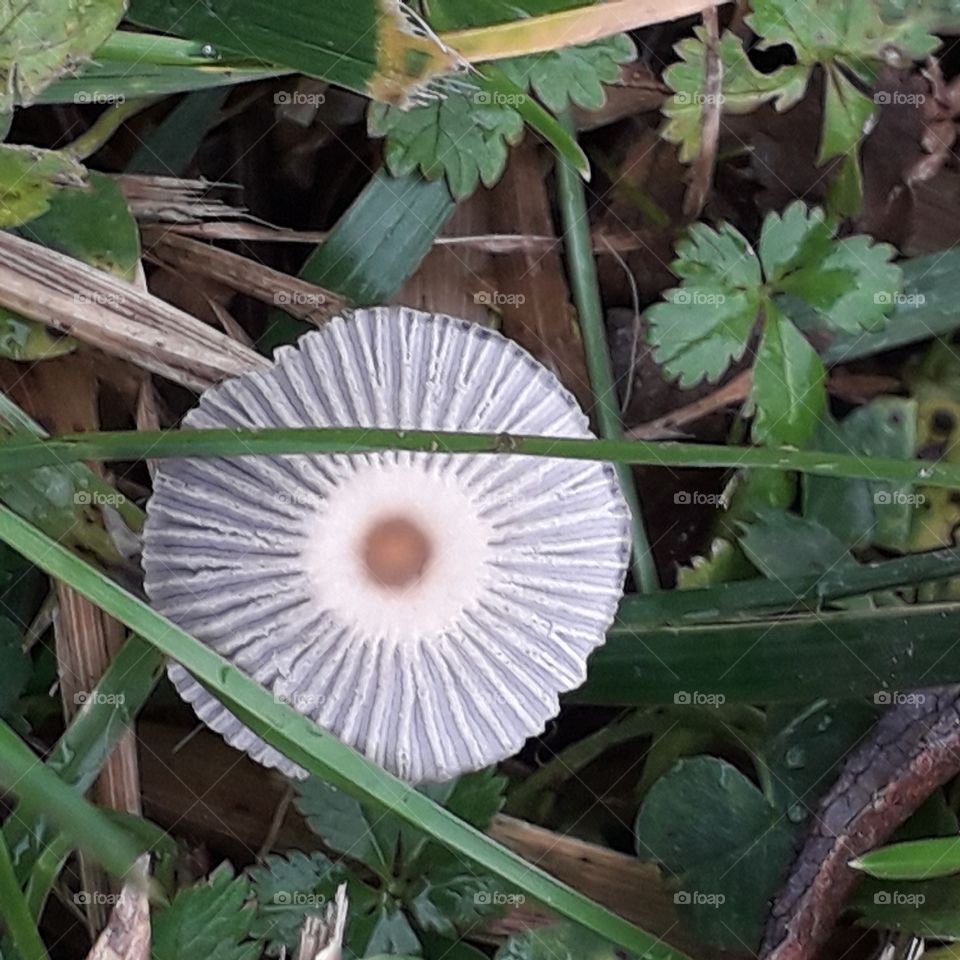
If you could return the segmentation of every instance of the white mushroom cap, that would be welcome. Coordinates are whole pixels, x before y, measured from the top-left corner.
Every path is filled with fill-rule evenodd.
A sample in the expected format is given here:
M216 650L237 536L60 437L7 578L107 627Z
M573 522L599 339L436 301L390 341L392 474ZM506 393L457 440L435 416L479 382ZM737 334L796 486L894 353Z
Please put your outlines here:
M148 508L144 555L147 592L156 608L305 715L386 768L409 781L442 781L511 756L559 710L559 696L584 682L588 655L603 642L621 596L629 550L629 515L610 464L506 454L457 455L388 451L374 454L182 459L161 462ZM586 417L555 377L512 341L466 321L399 308L379 308L339 318L278 352L274 367L240 376L207 391L185 421L192 428L344 426L590 437ZM172 664L169 677L204 722L255 759L296 778L307 774L251 732L180 666Z

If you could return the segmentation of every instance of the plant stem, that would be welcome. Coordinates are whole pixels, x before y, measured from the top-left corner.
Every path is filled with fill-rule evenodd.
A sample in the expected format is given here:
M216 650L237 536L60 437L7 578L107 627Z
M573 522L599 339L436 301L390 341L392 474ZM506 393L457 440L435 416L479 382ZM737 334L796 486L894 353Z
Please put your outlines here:
M945 488L960 488L960 464L884 457L869 457L823 451L685 443L587 439L429 431L403 431L368 428L275 428L250 431L237 429L95 432L65 435L47 440L17 438L0 442L0 474L71 462L258 455L359 454L391 450L462 454L514 454L665 467L718 468L761 468L823 476Z
M0 910L17 956L23 960L47 960L47 954L30 913L26 900L16 879L8 846L0 833Z
M146 98L115 102L105 109L86 131L61 150L65 155L81 161L85 160L101 149L125 121L150 105L154 100Z
M595 402L595 416L601 435L607 440L622 440L623 432L618 400L610 356L597 274L584 183L563 157L557 160L557 181L569 277L582 334L588 371ZM643 519L642 510L631 469L626 464L617 464L621 488L633 518L633 574L638 590L647 594L658 590L660 586ZM560 122L572 137L575 129L568 111L559 115Z

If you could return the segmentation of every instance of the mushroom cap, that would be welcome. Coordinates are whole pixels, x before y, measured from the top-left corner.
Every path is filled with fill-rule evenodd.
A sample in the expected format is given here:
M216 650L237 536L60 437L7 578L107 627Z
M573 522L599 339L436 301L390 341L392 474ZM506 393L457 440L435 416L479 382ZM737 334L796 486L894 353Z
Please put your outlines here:
M584 682L589 653L603 643L621 596L630 547L629 516L613 467L605 463L504 454L381 453L174 459L160 463L148 509L143 557L146 590L155 608L312 720L390 771L412 782L445 780L511 756L559 712L559 696ZM376 308L336 319L276 353L276 365L229 380L207 391L184 421L190 428L369 427L591 437L586 417L560 381L514 342L472 323L401 308ZM177 663L169 665L170 679L204 722L257 761L297 778L307 774L249 730Z

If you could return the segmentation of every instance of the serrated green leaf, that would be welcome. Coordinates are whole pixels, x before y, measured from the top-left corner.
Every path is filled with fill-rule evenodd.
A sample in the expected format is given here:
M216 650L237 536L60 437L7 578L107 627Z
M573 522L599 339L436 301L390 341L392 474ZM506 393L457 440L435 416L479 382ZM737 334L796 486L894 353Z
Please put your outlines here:
M367 865L383 878L392 876L401 829L394 819L368 813L359 802L316 777L311 777L296 784L297 796L295 806L307 819L308 825L324 842L328 848Z
M152 936L152 960L180 960L184 957L198 957L207 960L256 960L261 951L261 943L249 939L255 913L245 905L251 891L249 881L243 876L234 878L232 869L225 865L213 873L208 881L181 890L171 904L154 916Z
M721 107L724 111L736 114L749 113L765 102L772 102L778 111L786 110L801 99L807 87L808 71L800 65L786 65L769 74L762 73L753 67L739 37L728 31L721 36L717 49L722 71ZM699 153L704 110L707 100L705 93L706 57L705 29L698 25L694 36L683 39L674 48L681 59L665 70L663 78L674 94L662 110L668 121L661 132L664 138L679 145L680 161L686 163L692 161Z
M283 948L293 952L298 941L300 929L307 914L322 911L326 903L332 900L339 885L348 879L349 874L345 867L334 863L321 853L315 852L308 854L295 850L287 856L269 855L261 866L250 869L251 890L258 905L250 929L250 935L267 943L269 954L278 955ZM367 895L358 882L350 884L351 916L368 908L376 896L371 889Z
M80 188L86 183L86 172L82 165L61 153L24 146L2 145L0 149L0 229L21 225L46 212L56 191L66 187Z
M578 926L562 923L542 929L527 931L512 938L498 950L494 960L623 960L623 955L610 944Z
M939 41L928 33L924 25L910 18L898 22L886 21L882 18L877 0L813 0L800 4L787 0L752 0L752 12L747 18L748 25L760 36L764 47L785 43L793 46L800 62L805 64L828 63L836 59L846 63L856 72L863 71L865 60L888 61L896 53L906 60L921 60L937 48Z
M508 781L506 777L498 775L494 766L483 770L467 773L450 783L438 785L446 791L442 797L433 792L437 785L425 786L420 789L445 806L453 813L477 828L485 830L490 824L496 814L503 808Z
M751 395L757 409L752 428L755 439L770 445L802 445L814 432L826 405L826 370L822 361L807 339L772 303L768 303L763 333L755 360Z
M503 893L499 884L492 878L473 875L459 862L451 858L443 868L435 867L421 881L419 890L409 901L410 911L421 929L449 938L455 938L486 918L499 915L508 903L519 902L510 898L517 895Z
M572 103L590 111L602 108L606 97L603 85L616 82L620 75L620 65L636 59L636 48L627 34L618 34L587 44L563 48L540 55L514 58L504 61L500 66L504 73L522 89L531 89L548 108L554 111L560 111Z
M683 386L693 385L702 379L715 380L745 351L750 333L757 320L760 303L759 289L762 279L757 259L745 238L728 223L716 230L699 223L677 247L679 258L673 265L674 272L685 280L682 286L668 291L663 302L650 308L646 315L657 362Z
M670 877L670 885L685 928L710 944L738 949L757 944L770 900L793 853L793 836L787 820L769 804L757 787L729 763L711 756L681 760L653 785L643 804L635 826L638 857L658 862Z
M874 244L869 236L857 235L840 240L832 240L835 230L818 208L807 209L799 200L785 210L782 216L770 214L765 222L759 247L759 255L769 279L772 294L789 293L802 299L817 311L824 326L837 330L877 329L892 310L903 283L902 270L895 264L890 262L896 251L888 244Z
M474 192L480 181L491 187L500 176L506 163L509 145L519 142L523 134L522 116L510 104L497 101L491 94L478 89L472 93L452 93L443 99L407 110L375 103L371 104L368 114L368 128L371 136L386 136L385 158L390 171L398 177L418 169L430 180L445 176L453 196L462 199Z
M17 0L0 0L0 112L6 112L18 105L29 105L51 83L89 58L113 31L121 19L126 5L124 0L31 0L27 3Z

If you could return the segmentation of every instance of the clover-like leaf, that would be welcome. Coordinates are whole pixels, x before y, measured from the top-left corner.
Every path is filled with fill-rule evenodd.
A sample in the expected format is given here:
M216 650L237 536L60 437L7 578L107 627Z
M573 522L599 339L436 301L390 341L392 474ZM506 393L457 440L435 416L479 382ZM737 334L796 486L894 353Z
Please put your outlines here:
M372 136L387 136L385 158L391 173L399 176L419 169L429 180L445 176L454 198L461 199L473 193L480 182L491 187L502 173L508 154L508 146L519 142L523 133L523 121L519 113L509 104L495 100L490 93L478 89L474 92L456 92L434 102L406 110L375 103L371 104L368 115L368 129Z
M604 85L616 82L620 75L620 65L636 59L636 48L627 34L618 34L587 44L562 48L542 54L515 58L504 61L500 69L522 89L531 89L548 108L557 112L572 103L589 110L596 110L602 107L605 101Z
M763 103L772 101L778 111L786 110L803 96L807 82L807 72L802 66L792 65L784 66L769 74L762 73L752 65L739 37L728 31L721 36L717 49L722 71L721 107L724 111L739 114L751 112ZM690 162L699 153L704 110L707 105L707 95L704 91L706 71L706 45L704 27L697 26L694 36L683 39L674 47L681 59L665 70L664 80L674 93L662 110L668 121L661 132L664 138L680 147L679 155L682 162Z
M86 171L78 162L59 152L5 144L0 147L0 228L11 227L26 223L46 212L56 191L62 188L83 186L86 182Z

